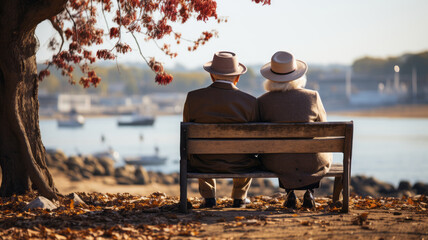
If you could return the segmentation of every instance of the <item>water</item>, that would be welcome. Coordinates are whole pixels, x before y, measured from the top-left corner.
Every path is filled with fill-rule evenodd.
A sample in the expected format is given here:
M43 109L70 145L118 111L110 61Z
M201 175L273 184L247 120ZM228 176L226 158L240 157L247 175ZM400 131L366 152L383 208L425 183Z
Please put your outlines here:
M352 168L352 175L362 174L368 176L373 176L381 180L397 185L400 180L408 180L412 183L419 181L428 182L428 123L428 119L391 118L346 117L340 116L329 116L329 121L354 121L354 138ZM155 155L155 147L159 147L159 155L167 157L167 163L162 166L153 166L147 167L148 170L161 171L165 173L179 172L179 124L182 116L174 115L172 116L158 116L153 126L118 127L116 117L86 119L85 127L76 129L58 128L55 120L41 120L40 125L42 133L42 138L46 148L58 148L64 151L67 155L79 154L89 154L105 150L111 147L120 153L122 157L138 155ZM342 154L334 154L334 162L341 162ZM103 134L105 138L105 142L100 141ZM144 140L139 140L142 135Z

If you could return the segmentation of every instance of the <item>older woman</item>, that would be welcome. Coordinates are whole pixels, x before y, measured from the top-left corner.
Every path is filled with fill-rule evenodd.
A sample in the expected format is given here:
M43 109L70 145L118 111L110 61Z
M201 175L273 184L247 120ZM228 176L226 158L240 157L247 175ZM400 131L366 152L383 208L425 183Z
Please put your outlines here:
M272 56L271 61L263 66L260 71L265 78L264 87L267 92L258 98L258 103L260 116L260 120L264 122L274 122L278 123L293 122L322 122L326 121L326 113L319 95L316 91L305 89L307 66L303 61L296 60L292 54L282 51L278 51ZM328 172L331 165L331 154L325 153L318 153L316 154L265 154L260 156L261 161L265 168L279 175L279 179L280 187L285 188L287 192L287 199L283 206L290 208L296 208L296 203L297 199L294 190L306 190L303 200L303 207L313 208L315 205L313 194L313 189L319 187L319 182L324 175Z

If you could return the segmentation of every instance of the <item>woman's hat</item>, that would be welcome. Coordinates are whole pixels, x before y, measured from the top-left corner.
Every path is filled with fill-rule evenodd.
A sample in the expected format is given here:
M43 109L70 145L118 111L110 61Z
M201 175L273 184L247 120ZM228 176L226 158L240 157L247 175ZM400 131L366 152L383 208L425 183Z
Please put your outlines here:
M287 82L292 81L298 79L304 75L307 71L307 64L300 60L296 60L292 54L288 52L282 51L277 51L272 57L270 62L266 64L261 67L260 72L262 76L270 80L277 82Z
M212 61L206 63L203 67L207 72L214 74L228 76L232 76L244 74L247 70L247 68L242 64L238 62L237 58L235 53L226 51L221 51L215 53Z

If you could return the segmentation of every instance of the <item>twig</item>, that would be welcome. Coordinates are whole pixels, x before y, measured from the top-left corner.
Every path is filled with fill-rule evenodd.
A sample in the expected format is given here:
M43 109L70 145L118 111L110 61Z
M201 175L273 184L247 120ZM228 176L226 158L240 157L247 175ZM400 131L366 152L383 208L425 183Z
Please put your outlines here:
M137 45L139 52L139 53L145 61L147 64L147 65L151 66L150 65L148 61L144 55L142 53L141 48L138 41L133 32L131 32L131 34L133 37Z
M66 7L65 11L66 10L69 16L73 23L76 37L76 41L78 41L77 26L77 25L68 9Z
M101 0L101 8L103 16L104 19L108 30L110 29L106 18L105 15L104 11L103 2L105 0Z

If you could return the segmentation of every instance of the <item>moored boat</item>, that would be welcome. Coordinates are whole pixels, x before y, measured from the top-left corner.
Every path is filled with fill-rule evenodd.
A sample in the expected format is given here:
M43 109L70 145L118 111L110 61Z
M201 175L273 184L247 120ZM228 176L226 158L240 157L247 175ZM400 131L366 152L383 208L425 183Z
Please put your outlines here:
M160 157L157 155L142 155L144 156L126 157L125 156L124 160L126 164L135 165L144 165L142 166L151 165L164 165L167 159L166 157Z
M58 127L81 127L83 126L85 122L85 118L81 115L74 111L72 111L66 118L60 119L57 120Z
M118 121L118 126L150 126L154 124L155 118L151 116L142 115L138 114L134 114L133 116L120 118Z

